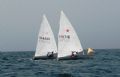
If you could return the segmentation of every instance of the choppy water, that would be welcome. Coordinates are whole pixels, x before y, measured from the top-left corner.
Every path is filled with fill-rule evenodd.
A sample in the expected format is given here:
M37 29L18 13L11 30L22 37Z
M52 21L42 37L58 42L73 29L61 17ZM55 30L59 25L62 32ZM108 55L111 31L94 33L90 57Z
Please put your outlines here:
M83 60L82 59L78 60L68 60L64 61L50 60L41 60L35 61L31 60L31 59L34 54L34 52L4 52L0 53L0 77L120 77L120 50L118 49L112 49L106 50L108 49L105 49L101 50L95 50L95 55L93 59L89 59Z

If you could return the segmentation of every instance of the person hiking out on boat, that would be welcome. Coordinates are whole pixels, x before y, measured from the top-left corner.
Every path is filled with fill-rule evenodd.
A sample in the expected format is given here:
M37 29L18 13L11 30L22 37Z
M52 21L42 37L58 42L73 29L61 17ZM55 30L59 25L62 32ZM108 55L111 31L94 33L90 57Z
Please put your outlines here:
M53 51L52 52L48 52L47 56L51 58L52 57L54 56Z
M74 51L72 51L72 53L71 57L77 57L78 52Z

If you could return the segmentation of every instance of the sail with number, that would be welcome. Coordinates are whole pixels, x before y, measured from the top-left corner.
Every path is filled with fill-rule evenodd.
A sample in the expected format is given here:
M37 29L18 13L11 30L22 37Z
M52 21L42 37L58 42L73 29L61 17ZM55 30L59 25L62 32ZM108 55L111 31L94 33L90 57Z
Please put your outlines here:
M66 57L71 55L73 51L75 51L79 53L79 52L83 54L83 49L81 45L81 43L75 31L75 30L70 22L67 18L65 14L64 15L63 11L61 11L60 21L60 25L58 37L58 54L57 58L60 59L58 58Z
M54 58L56 56L53 54L57 54L57 48L54 36L52 30L48 21L45 15L43 15L43 18L40 29L38 36L38 38L36 50L34 59L40 59L38 58L42 59L47 58L52 58L50 57ZM48 54L49 52L49 56ZM52 53L52 57L51 55Z

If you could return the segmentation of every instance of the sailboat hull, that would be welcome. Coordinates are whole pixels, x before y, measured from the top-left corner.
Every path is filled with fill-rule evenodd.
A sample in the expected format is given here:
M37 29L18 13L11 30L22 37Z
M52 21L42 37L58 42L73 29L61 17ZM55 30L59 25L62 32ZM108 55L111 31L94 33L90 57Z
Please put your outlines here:
M87 55L88 54L82 55L80 52L79 54L75 56L71 56L71 55L63 57L59 57L58 60L72 60L85 59L93 59L93 56Z
M57 57L57 53L54 53L53 56L37 56L33 57L33 60L39 60L42 59L40 60L52 59L56 59Z

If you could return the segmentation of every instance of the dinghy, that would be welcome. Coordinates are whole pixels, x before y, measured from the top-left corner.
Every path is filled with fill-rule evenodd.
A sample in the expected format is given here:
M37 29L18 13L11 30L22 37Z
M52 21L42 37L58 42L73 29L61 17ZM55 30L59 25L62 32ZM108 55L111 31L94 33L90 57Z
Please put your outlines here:
M76 59L83 58L84 54L82 46L80 41L78 37L76 32L75 31L75 30L70 22L62 10L61 12L60 21L60 25L58 37L58 54L57 59L60 60L70 59L70 60L72 59Z
M45 15L43 15L43 19L41 25L38 37L37 45L35 55L33 58L34 60L41 59L53 59L57 57L57 48L54 36L52 30L48 21Z

